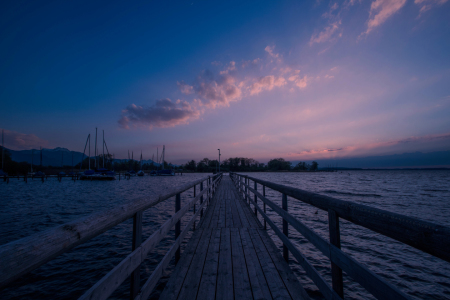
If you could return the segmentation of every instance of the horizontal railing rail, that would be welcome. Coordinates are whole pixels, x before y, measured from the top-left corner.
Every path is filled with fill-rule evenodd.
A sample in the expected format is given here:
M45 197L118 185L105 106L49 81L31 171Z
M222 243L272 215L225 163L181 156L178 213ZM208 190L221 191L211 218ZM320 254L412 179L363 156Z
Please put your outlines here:
M265 226L267 222L283 243L283 256L288 260L288 251L290 251L309 276L318 287L326 299L338 299L343 297L343 286L342 269L350 276L378 299L408 299L409 297L398 289L340 250L339 216L354 223L365 227L448 261L450 248L443 249L441 245L435 241L435 245L430 248L426 246L417 246L417 242L410 238L397 238L398 232L386 232L371 219L376 216L382 222L392 218L397 223L402 224L405 228L409 223L408 234L421 236L421 227L427 230L434 229L435 236L431 239L442 237L441 243L445 245L450 242L450 228L417 219L362 205L321 195L243 175L231 173L233 181L245 200L254 205L255 213L259 211L264 220ZM330 243L293 216L287 212L287 196L305 202L328 212L329 220ZM288 223L292 226L327 257L331 261L332 273L332 289L328 284L288 238ZM282 208L265 197L265 187L268 187L282 193ZM266 205L283 218L283 231L280 230L266 214ZM263 195L257 191L257 182L262 185ZM258 197L263 203L263 210L257 203ZM254 188L250 187L249 180L254 181ZM254 199L252 200L249 192L253 193Z
M185 185L167 194L151 197L146 197L135 200L123 205L94 214L4 245L0 246L0 288L3 288L16 279L32 271L61 254L93 238L119 224L133 217L133 251L119 264L83 295L81 299L105 299L127 278L131 275L131 289L132 298L145 299L142 295L149 295L153 289L171 258L175 255L178 262L180 250L179 246L189 230L195 222L196 217L203 214L203 207L209 202L222 178L222 173L212 176L208 176ZM142 226L142 214L144 210L175 196L175 214L145 241L141 244ZM152 274L149 280L141 289L139 285L139 267L145 258L174 226L176 239L172 247ZM194 199L190 200L184 207L180 208L181 193L194 187ZM182 232L180 226L180 219L194 206L194 214ZM200 185L200 192L196 195L196 185ZM196 211L196 204L200 199L200 205ZM207 186L203 190L203 184L206 180ZM206 201L202 201L206 193Z

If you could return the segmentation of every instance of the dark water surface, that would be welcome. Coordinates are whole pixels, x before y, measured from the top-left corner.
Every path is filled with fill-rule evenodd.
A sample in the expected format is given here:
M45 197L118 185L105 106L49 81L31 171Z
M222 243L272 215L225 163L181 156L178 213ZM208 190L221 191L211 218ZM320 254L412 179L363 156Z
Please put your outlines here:
M37 180L26 183L12 179L9 184L0 181L0 245L13 241L104 209L110 208L137 198L166 193L175 188L205 176L207 174L184 174L183 176L167 177L135 177L128 180L109 182L88 182L50 179L43 183ZM327 195L332 197L355 202L445 225L450 227L450 171L347 171L331 173L249 173L250 176ZM132 220L129 220L48 263L1 291L0 299L72 299L80 296L131 252ZM450 264L371 231L341 220L341 241L343 250L412 297L419 299L450 299ZM294 199L288 198L289 212L328 240L328 218L326 213ZM157 230L174 213L174 200L170 199L144 212L143 231L144 239ZM290 237L303 253L326 279L331 282L329 260L291 228ZM141 271L141 277L144 282L173 242L173 231L145 261ZM349 299L371 299L364 289L344 274L345 297ZM311 296L320 299L320 293L293 259L290 264ZM127 280L114 294L112 298L128 299L129 282ZM281 194L266 188L267 197L281 206ZM167 280L165 276L151 298L157 298ZM182 194L182 204L193 197L193 189ZM281 218L268 209L268 213L281 228ZM268 231L281 250L281 243L272 231ZM189 219L189 215L183 219L185 224ZM167 274L174 268L172 263Z

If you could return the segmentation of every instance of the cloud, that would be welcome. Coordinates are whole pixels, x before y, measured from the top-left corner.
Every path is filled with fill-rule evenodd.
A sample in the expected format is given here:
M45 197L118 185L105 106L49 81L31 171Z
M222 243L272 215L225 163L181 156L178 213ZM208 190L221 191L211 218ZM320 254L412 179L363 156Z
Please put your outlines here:
M210 70L205 70L197 77L196 82L193 86L195 93L201 98L199 103L207 107L212 108L223 106L229 106L230 102L239 100L242 94L241 87L238 85L236 77L229 74L222 74L214 76L214 75Z
M317 34L312 34L311 38L309 43L311 47L314 43L321 43L329 41L335 36L334 34L338 32L339 29L341 24L341 20L340 20L330 24L324 30ZM342 36L342 33L339 33L338 37Z
M281 55L278 53L276 53L274 52L275 46L266 46L265 51L274 59L278 62L281 62Z
M220 71L220 74L227 74L231 71L235 71L236 69L236 65L234 61L230 61L229 65L228 65L227 69L226 69L222 71Z
M249 66L254 67L258 66L261 63L261 59L259 58L255 58L257 59L251 60L243 61L241 67L244 68L245 68Z
M34 148L38 148L41 146L48 146L48 141L40 138L33 134L26 134L8 130L4 129L4 146L9 149L16 150L24 150Z
M308 83L310 79L310 78L305 75L306 76L301 77L297 74L289 77L288 80L294 82L295 85L301 89L302 89L306 88Z
M222 63L218 61L214 61L210 63L213 64L211 65L218 66L222 65Z
M128 129L131 127L147 127L151 129L154 127L161 127L159 128L171 127L182 124L187 124L189 121L197 119L200 115L200 111L192 107L188 102L180 100L173 102L169 98L157 100L153 106L138 106L134 104L129 105L126 109L122 111L122 116L118 122L121 127Z
M333 148L324 147L322 148L310 149L287 154L287 156L296 157L300 156L300 157L304 158L308 157L314 159L323 158L335 157L357 156L366 155L373 155L376 153L389 153L391 149L396 149L400 150L405 149L404 145L408 145L412 149L417 149L413 146L442 142L447 144L450 139L450 133L446 133L442 134L438 134L421 136L415 136L380 142L350 145L344 146L345 147Z
M386 20L397 12L406 4L406 0L376 0L372 2L370 10L370 17L368 21L368 27L364 34L370 33L373 29L383 24Z
M275 87L280 87L285 85L286 84L286 80L282 77L278 77L271 75L267 75L269 76L261 77L254 83L249 87L250 93L250 95L256 95L263 91L263 90L267 90L269 91L273 89Z
M190 94L194 93L193 86L191 86L187 84L183 81L179 82L177 80L177 85L182 93L185 94Z
M429 10L435 6L438 6L443 4L447 2L449 0L415 0L414 3L420 6L421 6L419 13L419 18L421 15L421 14Z

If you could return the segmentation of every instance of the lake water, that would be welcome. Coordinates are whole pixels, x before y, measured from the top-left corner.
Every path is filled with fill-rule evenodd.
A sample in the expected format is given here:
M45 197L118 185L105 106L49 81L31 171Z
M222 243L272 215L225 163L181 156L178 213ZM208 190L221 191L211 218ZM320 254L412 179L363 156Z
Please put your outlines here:
M0 245L13 241L98 211L113 207L131 200L165 193L176 187L206 176L206 174L184 174L183 176L167 177L135 177L128 180L101 182L71 181L68 177L59 182L55 178L42 182L37 180L25 182L11 179L9 184L0 181ZM418 218L450 227L450 171L347 171L329 173L248 173L248 175L270 181ZM100 279L126 256L131 252L132 221L129 220L50 262L20 279L1 292L1 299L76 299ZM441 299L450 298L450 264L371 231L341 220L341 241L343 250L412 297L419 299ZM326 213L297 200L288 198L289 211L307 225L328 240L328 218ZM170 199L144 212L143 231L144 239L157 230L174 212L174 200ZM329 260L291 228L290 237L302 252L327 280L331 282ZM168 236L148 258L141 269L143 283L173 242L173 231ZM344 274L345 297L349 299L363 299L372 298L363 289ZM315 286L293 259L290 264L312 298L320 299L320 294ZM127 280L114 294L112 298L128 299L129 282ZM281 206L281 194L266 188L266 196ZM167 280L165 276L151 297L157 298ZM182 205L194 195L192 189L182 194ZM268 214L281 228L281 218L268 209ZM268 231L281 250L281 243L271 230ZM190 220L188 216L183 219L184 223ZM167 273L173 269L173 263Z

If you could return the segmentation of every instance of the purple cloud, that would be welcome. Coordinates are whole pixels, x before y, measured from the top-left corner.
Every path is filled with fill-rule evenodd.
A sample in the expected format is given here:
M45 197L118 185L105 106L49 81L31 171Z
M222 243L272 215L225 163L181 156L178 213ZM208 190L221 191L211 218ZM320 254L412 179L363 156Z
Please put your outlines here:
M192 107L188 102L180 100L173 102L169 99L158 99L153 106L138 106L134 104L129 105L126 109L122 111L122 116L118 122L121 127L128 129L131 127L147 127L151 129L154 127L158 127L162 128L167 127L171 127L182 124L186 124L193 120L197 119L200 115L200 112Z

